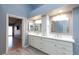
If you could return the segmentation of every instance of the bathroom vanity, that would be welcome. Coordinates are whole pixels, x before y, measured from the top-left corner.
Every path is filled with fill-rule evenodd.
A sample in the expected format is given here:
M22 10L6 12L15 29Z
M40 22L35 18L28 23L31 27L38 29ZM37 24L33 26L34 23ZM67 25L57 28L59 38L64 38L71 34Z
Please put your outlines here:
M73 47L74 41L73 37L72 22L73 22L72 19L72 12L67 12L67 13L55 15L48 15L40 16L41 18L40 17L38 21L38 19L34 20L33 19L29 21L29 34L28 32L29 40L29 45L42 51L48 54L53 55L72 55L73 53Z
M72 38L68 39L70 38L57 38L49 36L36 35L32 34L34 35L30 34L29 35L29 42L30 46L31 46L40 50L48 54L53 55L72 55L73 53L73 44L74 42ZM71 41L68 41L69 40Z

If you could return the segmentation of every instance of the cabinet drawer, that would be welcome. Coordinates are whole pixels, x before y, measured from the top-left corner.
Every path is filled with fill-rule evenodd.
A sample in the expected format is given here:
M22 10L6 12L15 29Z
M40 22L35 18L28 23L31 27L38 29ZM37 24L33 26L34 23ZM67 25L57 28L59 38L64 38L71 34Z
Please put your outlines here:
M58 40L47 38L43 38L43 40L45 40L49 42L59 44L71 47L72 46L74 45L70 42L69 42Z
M51 39L46 40L48 39L43 39L44 43L43 44L44 48L43 46L43 50L46 50L44 51L50 54L59 54L57 55L62 54L60 55L65 54L73 54L73 48L72 43L70 46L66 45L63 44L63 45L59 43L56 41L53 42L53 39L52 41L48 41ZM66 44L68 44L67 41ZM62 41L61 43L63 43Z

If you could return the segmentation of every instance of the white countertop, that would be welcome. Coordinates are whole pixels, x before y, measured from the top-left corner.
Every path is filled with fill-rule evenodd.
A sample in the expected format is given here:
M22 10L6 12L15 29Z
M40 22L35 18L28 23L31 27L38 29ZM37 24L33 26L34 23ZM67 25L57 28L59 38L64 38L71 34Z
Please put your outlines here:
M61 35L63 36L59 35L58 37L55 35L46 35L48 36L43 35L40 33L29 33L27 34L37 36L41 37L48 38L52 39L65 41L74 43L75 42L73 38L74 37L67 35L69 36L65 35Z

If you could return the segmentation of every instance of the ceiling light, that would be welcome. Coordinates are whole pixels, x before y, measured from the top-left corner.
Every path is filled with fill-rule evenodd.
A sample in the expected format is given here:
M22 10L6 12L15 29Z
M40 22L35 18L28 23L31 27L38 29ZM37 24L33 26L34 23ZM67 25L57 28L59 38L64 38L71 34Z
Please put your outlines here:
M33 19L34 20L42 18L41 17L39 14L38 16L34 16Z
M43 22L41 20L37 20L36 19L35 23L39 24Z
M69 20L67 16L68 15L63 14L61 15L60 15L53 17L53 19L51 20L56 21L68 21Z
M63 11L64 10L59 10L59 13L62 13Z

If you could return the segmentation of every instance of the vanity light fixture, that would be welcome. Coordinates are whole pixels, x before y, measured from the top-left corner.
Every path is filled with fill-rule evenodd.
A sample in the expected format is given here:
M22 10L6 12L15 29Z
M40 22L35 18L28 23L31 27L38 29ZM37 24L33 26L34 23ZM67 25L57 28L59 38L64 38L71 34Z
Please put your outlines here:
M63 11L64 10L59 10L59 13L62 13Z
M36 16L32 17L33 20L36 20L41 18L41 15Z
M69 19L66 14L62 14L60 15L54 16L52 20L53 21L60 21L69 20Z
M43 22L40 20L35 20L35 23L40 24Z
M33 22L29 22L30 25L33 25Z

